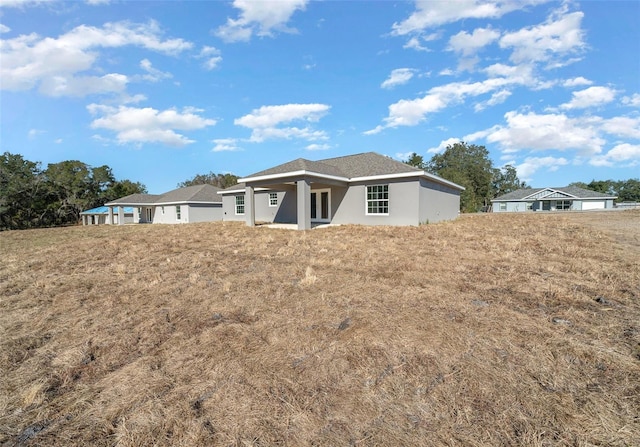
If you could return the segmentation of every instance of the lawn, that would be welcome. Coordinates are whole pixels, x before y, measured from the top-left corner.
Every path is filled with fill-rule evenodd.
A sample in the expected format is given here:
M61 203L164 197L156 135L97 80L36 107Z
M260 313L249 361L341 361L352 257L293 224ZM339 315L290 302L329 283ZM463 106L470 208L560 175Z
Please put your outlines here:
M301 232L228 223L75 227L0 233L0 446L253 446L432 445L632 446L640 440L640 211L466 215L452 222L410 227L340 226Z

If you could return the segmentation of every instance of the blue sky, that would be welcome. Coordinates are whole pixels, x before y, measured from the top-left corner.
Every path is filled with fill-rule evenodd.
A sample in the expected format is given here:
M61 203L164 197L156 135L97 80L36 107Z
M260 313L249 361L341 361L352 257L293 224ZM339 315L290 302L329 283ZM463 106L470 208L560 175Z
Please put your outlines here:
M542 0L462 1L312 1L304 0L250 1L72 1L0 0L0 149L44 164L76 159L93 166L110 165L117 178L143 182L151 193L162 193L197 174L231 172L241 177L300 157L313 160L370 151L403 160L413 151L427 159L459 140L486 146L495 166L515 165L521 178L533 186L564 186L573 181L640 178L640 1L551 2Z

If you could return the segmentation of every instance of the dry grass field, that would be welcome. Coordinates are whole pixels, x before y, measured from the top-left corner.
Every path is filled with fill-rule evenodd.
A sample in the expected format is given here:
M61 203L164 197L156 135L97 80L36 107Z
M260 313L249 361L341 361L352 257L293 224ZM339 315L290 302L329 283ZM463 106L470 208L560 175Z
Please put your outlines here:
M0 446L379 446L383 445L466 446L632 446L640 441L640 211L628 212L465 216L453 222L408 228L344 226L302 232L246 227L239 223L81 227L0 233Z

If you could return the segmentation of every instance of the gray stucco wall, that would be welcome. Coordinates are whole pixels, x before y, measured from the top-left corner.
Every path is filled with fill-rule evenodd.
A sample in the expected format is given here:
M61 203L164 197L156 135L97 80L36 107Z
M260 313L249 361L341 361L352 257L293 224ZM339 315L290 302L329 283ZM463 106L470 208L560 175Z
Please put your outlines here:
M419 222L424 223L428 222L432 223L441 221L452 220L458 217L460 208L460 191L445 185L420 178L420 199Z
M332 205L335 209L331 223L340 224L385 225L419 225L419 184L419 180L403 181L397 181L381 180L383 181L365 182L350 185L348 189L336 188L332 191ZM389 215L366 215L366 187L368 186L389 184ZM333 193L337 189L336 194Z
M255 222L261 222L296 223L296 196L295 191L258 191L254 193L255 203ZM245 221L245 215L236 215L236 206L235 197L238 195L244 195L244 193L239 193L235 194L227 194L223 196L222 205L222 220L229 221ZM269 192L276 192L278 197L278 205L274 207L269 206Z
M183 208L188 208L187 214L188 222L194 223L197 222L203 222L218 221L222 220L222 203L218 204L191 204L187 206L183 206Z

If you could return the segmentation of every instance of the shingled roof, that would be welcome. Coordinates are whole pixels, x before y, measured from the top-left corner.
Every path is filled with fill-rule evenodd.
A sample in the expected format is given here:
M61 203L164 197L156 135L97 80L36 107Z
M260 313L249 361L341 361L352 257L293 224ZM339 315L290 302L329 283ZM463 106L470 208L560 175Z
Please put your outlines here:
M540 188L532 188L520 189L495 198L491 201L516 201L525 200L526 198L545 190L562 192L577 199L591 199L602 198L613 199L617 197L607 194L574 186L568 186L566 187Z
M107 206L119 205L140 206L162 204L185 203L221 203L221 197L217 194L221 189L208 184L202 184L187 187L179 188L160 195L144 194L134 194L117 199L106 204Z
M361 177L410 173L420 174L422 170L373 152L364 153L321 160L317 161L313 161L301 158L255 173L246 177L248 179L259 177L272 176L302 171L324 175L344 178L346 180Z

